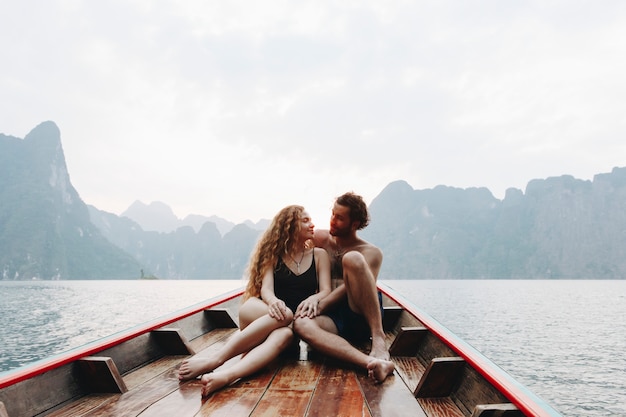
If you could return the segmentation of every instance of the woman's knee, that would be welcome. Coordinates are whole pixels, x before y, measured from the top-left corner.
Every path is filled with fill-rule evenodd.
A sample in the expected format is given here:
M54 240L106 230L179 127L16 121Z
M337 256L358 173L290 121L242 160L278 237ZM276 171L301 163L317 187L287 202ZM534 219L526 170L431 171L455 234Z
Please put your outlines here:
M284 326L288 326L293 322L294 318L294 314L292 310L290 308L286 307L286 311L284 312L284 316L283 320L279 320L280 325L284 327Z
M239 320L241 328L245 328L249 324L258 318L264 316L268 311L267 303L266 305L262 300L253 297L248 299L240 306L239 311Z
M294 334L292 329L288 327L282 327L273 331L271 335L273 342L281 348L281 350L284 349L290 345L294 338Z

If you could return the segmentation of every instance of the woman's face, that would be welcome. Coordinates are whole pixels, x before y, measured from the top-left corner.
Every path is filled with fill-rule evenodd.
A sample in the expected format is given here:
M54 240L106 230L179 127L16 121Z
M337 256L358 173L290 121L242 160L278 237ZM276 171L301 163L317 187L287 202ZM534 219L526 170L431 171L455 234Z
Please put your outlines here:
M310 216L307 211L303 211L300 217L300 235L303 240L313 239L314 235L314 229L315 227Z

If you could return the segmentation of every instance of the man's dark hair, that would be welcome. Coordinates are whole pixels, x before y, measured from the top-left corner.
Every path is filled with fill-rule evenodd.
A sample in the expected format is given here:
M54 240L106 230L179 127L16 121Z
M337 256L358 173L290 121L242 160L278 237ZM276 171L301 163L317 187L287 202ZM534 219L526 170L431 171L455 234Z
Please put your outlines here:
M336 198L336 203L342 206L347 206L350 210L350 220L359 222L359 227L356 229L359 230L365 228L369 223L370 219L368 211L367 206L362 197L352 192L348 192Z

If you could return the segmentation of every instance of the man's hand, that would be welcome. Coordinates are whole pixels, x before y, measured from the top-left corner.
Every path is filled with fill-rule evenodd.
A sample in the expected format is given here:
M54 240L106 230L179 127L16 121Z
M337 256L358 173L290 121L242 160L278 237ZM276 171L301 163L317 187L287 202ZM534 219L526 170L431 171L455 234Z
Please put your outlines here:
M296 318L301 317L305 317L314 318L320 314L319 306L320 302L318 298L314 296L311 296L300 303L296 311L295 316Z

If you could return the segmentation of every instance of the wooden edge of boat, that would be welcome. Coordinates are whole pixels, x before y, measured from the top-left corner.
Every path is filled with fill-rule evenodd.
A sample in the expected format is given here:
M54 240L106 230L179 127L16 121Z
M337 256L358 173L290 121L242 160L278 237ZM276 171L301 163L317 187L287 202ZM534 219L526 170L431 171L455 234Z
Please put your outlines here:
M200 396L200 380L178 381L177 370L181 360L194 354L207 355L219 348L237 329L239 304L243 289L237 290L46 360L0 375L0 417L39 416L64 416L165 415L194 416L217 415L231 416L250 415L258 416L287 415L314 416L339 415L392 416L396 415L478 417L501 416L560 416L555 410L472 347L386 285L379 283L385 309L384 322L387 341L396 369L382 384L373 383L364 371L309 350L291 350L261 372L241 380L205 399ZM366 352L368 345L358 346Z
M431 316L393 290L387 285L379 283L379 290L394 302L406 309L409 314L417 319L437 337L451 348L490 383L500 391L526 414L538 416L543 415L550 416L561 415L542 399L516 380L473 347L437 321Z

